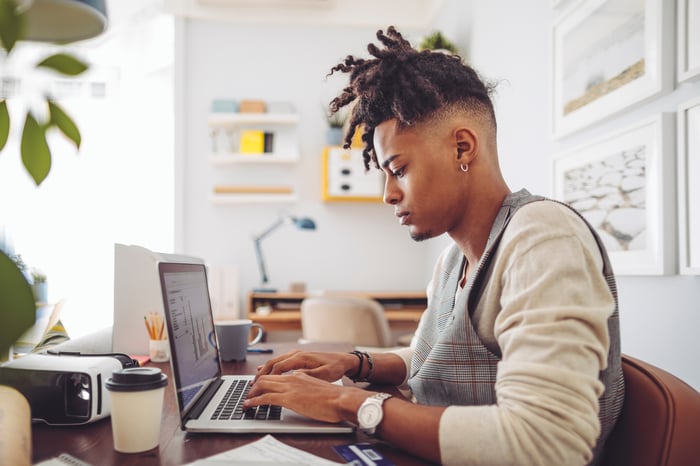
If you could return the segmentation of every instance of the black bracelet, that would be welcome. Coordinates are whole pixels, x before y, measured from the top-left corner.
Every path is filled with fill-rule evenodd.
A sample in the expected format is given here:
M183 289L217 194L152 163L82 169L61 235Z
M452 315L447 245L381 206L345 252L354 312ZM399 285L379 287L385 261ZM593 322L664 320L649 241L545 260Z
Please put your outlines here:
M370 354L366 352L361 353L367 358L368 367L368 371L367 376L363 378L359 378L360 375L361 377L361 373L358 373L358 378L354 379L353 378L353 382L370 382L373 374L374 366L373 360Z
M363 364L363 353L355 350L355 351L350 352L349 354L353 354L357 356L359 360L359 367L357 373L353 376L349 376L352 381L356 382L362 374Z

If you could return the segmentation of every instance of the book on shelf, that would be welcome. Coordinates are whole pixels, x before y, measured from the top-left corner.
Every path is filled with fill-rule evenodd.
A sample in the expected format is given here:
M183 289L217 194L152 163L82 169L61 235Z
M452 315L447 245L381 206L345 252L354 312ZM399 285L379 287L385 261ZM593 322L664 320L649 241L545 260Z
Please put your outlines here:
M273 147L274 133L270 132L264 132L264 153L270 153L274 152Z

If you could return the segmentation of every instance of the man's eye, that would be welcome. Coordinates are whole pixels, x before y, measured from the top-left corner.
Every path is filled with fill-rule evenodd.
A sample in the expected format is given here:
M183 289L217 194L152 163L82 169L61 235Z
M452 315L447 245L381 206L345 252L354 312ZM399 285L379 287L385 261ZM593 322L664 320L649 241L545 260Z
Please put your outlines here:
M395 178L400 178L404 175L405 171L405 167L402 167L398 169L393 171L392 172L392 176L397 177Z

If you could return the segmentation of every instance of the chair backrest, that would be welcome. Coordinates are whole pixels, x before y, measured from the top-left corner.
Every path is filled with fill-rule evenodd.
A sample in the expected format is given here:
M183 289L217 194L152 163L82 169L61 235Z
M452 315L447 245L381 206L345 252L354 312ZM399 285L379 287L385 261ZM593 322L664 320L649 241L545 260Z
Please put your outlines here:
M364 346L387 347L393 345L392 336L383 307L376 301L370 298L350 296L320 296L305 298L301 304L302 338L308 341L337 342L350 343L357 346Z
M623 409L617 424L607 440L602 465L667 466L682 466L700 463L700 393L675 376L648 363L623 355L622 364L625 382L625 397Z

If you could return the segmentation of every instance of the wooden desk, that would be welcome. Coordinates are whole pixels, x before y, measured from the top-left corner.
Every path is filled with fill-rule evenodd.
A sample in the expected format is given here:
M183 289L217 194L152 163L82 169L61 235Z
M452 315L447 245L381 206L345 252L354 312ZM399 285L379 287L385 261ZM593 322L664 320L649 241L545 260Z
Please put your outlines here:
M196 434L186 433L181 430L172 381L170 380L165 392L159 447L147 452L136 454L117 453L113 448L111 422L110 417L84 426L55 427L38 424L32 425L32 462L36 463L64 453L68 453L95 466L126 466L181 465L244 445L262 437L258 434ZM376 448L397 465L423 465L427 463L358 432L353 434L304 435L298 434L273 434L278 440L321 457L341 463L341 459L331 447L335 445L363 442L377 443ZM271 356L263 354L250 354L246 362L224 364L224 373L244 374L255 373L256 367ZM327 351L351 351L350 345L313 343L304 346L310 350ZM299 348L298 344L277 344L260 345L273 348L276 355L294 348ZM168 363L151 364L159 368L170 377L171 373ZM383 387L384 391L398 392L392 387Z
M293 292L276 292L272 293L250 292L248 296L248 318L263 325L267 331L294 330L301 331L301 314L300 310L301 302L307 297L318 295L313 293ZM420 317L427 306L427 298L425 292L347 291L328 291L323 293L324 296L343 295L368 297L376 300L383 306L391 329L403 332L411 332L415 330ZM269 305L272 312L268 315L261 315L255 312L258 306Z

